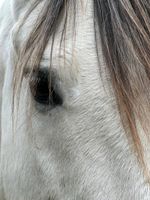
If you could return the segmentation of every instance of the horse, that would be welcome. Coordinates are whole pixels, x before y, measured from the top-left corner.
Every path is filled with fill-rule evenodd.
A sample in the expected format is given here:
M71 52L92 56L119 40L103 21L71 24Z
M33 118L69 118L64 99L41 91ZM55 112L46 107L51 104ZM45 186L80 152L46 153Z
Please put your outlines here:
M149 178L149 101L150 33L150 2L145 0L42 0L3 0L0 4L0 98L1 109L0 156L0 200L128 200L150 200Z

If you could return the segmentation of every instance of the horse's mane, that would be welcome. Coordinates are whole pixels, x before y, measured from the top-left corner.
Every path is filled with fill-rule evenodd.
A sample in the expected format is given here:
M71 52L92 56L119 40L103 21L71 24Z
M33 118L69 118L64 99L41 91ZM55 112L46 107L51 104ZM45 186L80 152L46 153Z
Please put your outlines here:
M138 159L144 168L145 172L147 171L144 156L144 147L142 141L142 137L147 136L147 140L149 137L149 129L150 120L149 116L150 108L150 2L147 0L93 0L95 29L95 36L98 51L99 37L101 39L102 49L105 60L113 85L123 125L128 136L131 137ZM31 72L39 68L43 53L50 38L54 40L57 29L63 15L63 22L62 41L65 34L66 25L68 21L68 12L70 7L75 20L77 5L77 1L73 0L46 0L41 13L23 48L19 50L20 52L17 64L14 70L14 79L13 83L14 87L14 97L19 94L23 77L24 70L29 62L31 67ZM27 14L28 15L37 6L40 1L36 1L36 2ZM142 136L138 129L138 123L142 129ZM53 45L52 43L51 56L53 49ZM97 53L99 59L99 50ZM72 23L76 23L74 19Z

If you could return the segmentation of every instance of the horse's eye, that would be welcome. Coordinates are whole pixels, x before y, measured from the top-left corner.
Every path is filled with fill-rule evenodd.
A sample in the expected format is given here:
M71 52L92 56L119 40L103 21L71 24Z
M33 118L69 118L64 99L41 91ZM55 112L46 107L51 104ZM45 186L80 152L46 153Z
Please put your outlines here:
M31 92L35 101L40 104L44 105L48 105L55 106L62 105L63 103L62 97L59 94L57 90L56 92L56 88L53 82L55 81L51 81L51 84L49 80L50 80L49 75L49 71L45 69L42 69L32 75L30 82L30 86Z

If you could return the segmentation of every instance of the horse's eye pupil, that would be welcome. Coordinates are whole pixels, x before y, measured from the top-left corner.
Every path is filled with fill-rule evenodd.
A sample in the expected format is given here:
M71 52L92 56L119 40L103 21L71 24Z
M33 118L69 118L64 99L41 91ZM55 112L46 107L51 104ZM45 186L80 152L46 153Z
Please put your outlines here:
M46 72L45 73L41 71L39 71L36 78L37 78L37 81L35 83L35 92L34 97L35 101L38 101L36 102L43 104L47 104L48 106L50 98L49 95L49 82L48 78L49 78Z
M49 74L48 70L39 70L37 74L36 72L31 79L30 84L31 92L33 96L35 101L38 103L45 105L51 105L53 106L62 105L63 101L62 98L57 91L55 91L53 84L54 84L53 82L49 83Z

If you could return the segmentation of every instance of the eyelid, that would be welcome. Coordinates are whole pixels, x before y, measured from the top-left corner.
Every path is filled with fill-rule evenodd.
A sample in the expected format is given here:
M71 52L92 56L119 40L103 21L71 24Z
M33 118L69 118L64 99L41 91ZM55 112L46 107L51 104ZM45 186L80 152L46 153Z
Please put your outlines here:
M31 67L27 67L24 69L23 76L23 77L28 78L32 78L37 76L38 72L42 70L43 71L47 72L47 74L51 74L50 73L48 69L48 67L47 67L39 66L41 67L32 70L32 69L29 68Z

